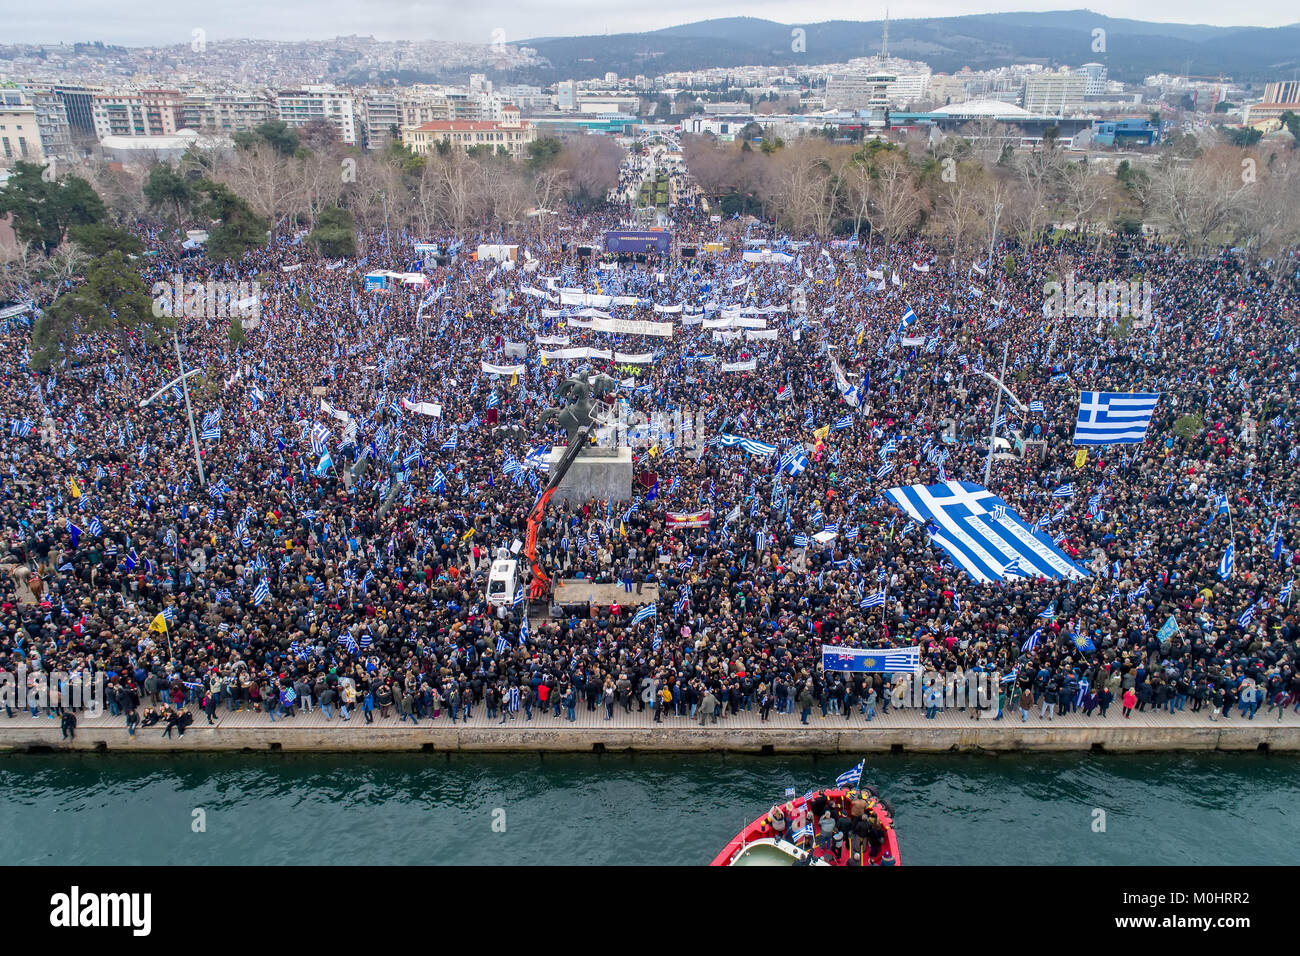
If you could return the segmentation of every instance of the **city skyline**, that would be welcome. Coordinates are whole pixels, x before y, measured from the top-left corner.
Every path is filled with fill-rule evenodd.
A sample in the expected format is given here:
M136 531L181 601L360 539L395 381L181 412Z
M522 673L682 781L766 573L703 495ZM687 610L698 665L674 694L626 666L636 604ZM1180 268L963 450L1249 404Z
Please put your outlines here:
M328 0L312 4L308 18L295 6L272 7L240 0L198 14L153 0L105 14L105 7L90 0L63 0L47 12L24 9L20 17L12 2L1 8L9 15L7 43L41 44L92 42L129 46L189 44L199 29L208 43L244 38L277 41L321 40L350 35L372 36L383 41L404 39L510 43L552 37L646 32L714 18L746 16L793 24L838 20L874 21L884 17L885 4L867 8L847 0L831 2L678 2L658 3L651 11L632 8L610 10L585 0L561 0L546 4L507 4L488 0L469 9L445 3L372 0L364 5ZM1101 16L1158 22L1227 27L1279 27L1299 21L1291 4L1270 0L1239 9L1206 2L1177 3L1160 0L1135 11L1127 4L1094 1L1085 7ZM976 3L971 0L927 0L890 10L893 19L920 19L1011 12L1050 12L1082 9L1077 0ZM445 31L436 26L449 21L454 25Z

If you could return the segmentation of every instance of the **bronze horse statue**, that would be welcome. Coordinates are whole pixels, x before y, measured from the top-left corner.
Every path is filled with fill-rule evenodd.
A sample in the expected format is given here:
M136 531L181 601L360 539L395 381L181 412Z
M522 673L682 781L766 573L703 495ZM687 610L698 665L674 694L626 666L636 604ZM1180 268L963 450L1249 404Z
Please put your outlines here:
M567 434L566 444L573 441L578 431L592 422L595 400L603 399L617 389L618 382L609 376L601 374L595 377L594 383L588 381L587 376L573 376L560 383L556 390L557 398L571 400L566 406L545 408L539 413L538 422L539 426L557 425L564 428Z

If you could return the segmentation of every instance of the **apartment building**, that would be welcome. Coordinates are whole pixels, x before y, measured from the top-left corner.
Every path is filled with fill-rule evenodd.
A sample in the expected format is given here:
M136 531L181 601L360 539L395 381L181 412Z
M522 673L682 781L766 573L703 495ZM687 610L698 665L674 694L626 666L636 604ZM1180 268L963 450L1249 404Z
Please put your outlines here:
M427 155L435 151L439 142L448 142L451 148L465 152L474 147L504 148L512 158L519 159L525 157L527 145L537 139L535 125L521 120L518 108L511 105L502 108L503 119L499 121L476 121L444 120L403 127L401 131L403 144L416 155Z
M36 111L33 105L0 103L0 166L9 166L18 160L44 164L45 158Z
M890 85L897 82L898 76L894 74L859 72L844 72L831 75L826 83L825 104L827 109L861 109L884 110L890 105L888 90Z
M393 129L399 129L403 124L402 100L396 93L386 92L374 92L366 94L359 99L360 115L360 124L364 148L370 149L382 149L390 139Z
M276 108L280 119L291 128L301 128L316 120L330 123L337 131L340 141L346 145L358 145L358 128L353 95L349 92L327 85L306 87L301 89L281 91L276 95Z
M92 97L92 113L96 137L101 141L109 136L171 136L181 127L182 97L178 90L145 89L95 93Z
M230 134L249 131L277 117L276 106L270 94L265 92L226 91L192 92L184 96L182 103L182 127L205 132L219 132Z

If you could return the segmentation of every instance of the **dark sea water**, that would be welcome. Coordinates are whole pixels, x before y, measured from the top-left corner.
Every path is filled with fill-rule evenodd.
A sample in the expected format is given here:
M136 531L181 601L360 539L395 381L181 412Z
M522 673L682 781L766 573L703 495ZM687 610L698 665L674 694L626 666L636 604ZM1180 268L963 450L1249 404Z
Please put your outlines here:
M57 755L0 756L0 821L9 851L6 864L319 864L329 861L357 864L705 864L748 822L794 787L800 792L829 784L854 761L845 758L639 755L568 756L348 755ZM1300 759L1274 755L882 755L868 760L865 778L894 803L903 863L909 865L1016 864L1296 864L1300 859L1294 835L1300 784ZM195 809L202 809L206 832L194 832Z

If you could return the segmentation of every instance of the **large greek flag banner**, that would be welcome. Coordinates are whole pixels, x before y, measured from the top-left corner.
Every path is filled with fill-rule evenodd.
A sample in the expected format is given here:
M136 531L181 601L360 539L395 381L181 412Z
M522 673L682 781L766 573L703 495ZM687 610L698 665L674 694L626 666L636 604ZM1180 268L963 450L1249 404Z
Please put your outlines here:
M915 673L919 668L920 646L895 648L859 649L830 645L822 645L823 670L860 673Z
M1098 445L1143 443L1160 394L1082 391L1079 408L1073 445Z
M948 481L937 485L914 485L887 489L885 495L931 533L932 539L964 570L980 583L999 581L1009 575L1078 580L1088 577L1087 572L1054 545L1049 537L1032 529L998 497L981 486L968 482Z

